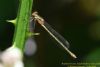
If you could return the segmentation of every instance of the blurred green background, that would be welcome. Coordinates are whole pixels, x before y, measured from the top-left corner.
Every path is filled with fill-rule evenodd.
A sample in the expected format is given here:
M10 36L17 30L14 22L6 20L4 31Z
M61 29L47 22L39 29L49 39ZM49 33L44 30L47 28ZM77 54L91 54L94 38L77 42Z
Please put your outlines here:
M76 54L78 58L77 59L73 59L68 53L60 48L59 47L57 42L53 39L52 38L41 26L37 24L35 30L35 31L40 33L40 35L39 36L35 36L35 40L37 44L37 50L35 54L31 56L29 56L25 55L24 59L25 67L67 67L61 64L63 62L67 63L70 62L94 62L92 63L100 62L100 24L100 1L98 0L34 0L33 10L31 11L33 11L37 10L42 17L56 30L69 41L70 45L70 47L69 49ZM1 0L0 3L0 44L0 51L2 51L7 48L12 44L12 40L14 32L14 25L10 23L6 22L6 20L11 20L16 18L17 14L18 7L19 1L17 0Z

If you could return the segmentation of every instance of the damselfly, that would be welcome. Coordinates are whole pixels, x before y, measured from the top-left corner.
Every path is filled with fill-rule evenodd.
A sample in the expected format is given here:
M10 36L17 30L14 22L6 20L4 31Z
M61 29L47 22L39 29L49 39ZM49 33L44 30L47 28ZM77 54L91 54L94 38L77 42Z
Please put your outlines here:
M33 12L32 15L32 20L35 22L37 22L49 33L60 45L61 46L74 58L77 58L75 54L73 53L68 49L69 45L68 41L62 36L51 27L41 16L39 16L37 12Z

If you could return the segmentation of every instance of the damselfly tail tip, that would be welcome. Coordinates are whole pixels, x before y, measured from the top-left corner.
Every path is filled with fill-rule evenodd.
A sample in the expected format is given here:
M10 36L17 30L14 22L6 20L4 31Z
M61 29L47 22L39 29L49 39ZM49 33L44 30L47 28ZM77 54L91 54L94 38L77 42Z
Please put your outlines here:
M74 58L76 59L78 57L73 53L71 51L70 55Z

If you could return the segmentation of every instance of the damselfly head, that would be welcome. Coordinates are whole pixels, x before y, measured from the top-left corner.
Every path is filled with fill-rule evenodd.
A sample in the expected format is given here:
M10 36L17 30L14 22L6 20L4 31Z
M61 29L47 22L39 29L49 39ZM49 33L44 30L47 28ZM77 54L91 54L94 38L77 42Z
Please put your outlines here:
M38 15L38 11L37 13L36 11L32 13L32 15L34 19L35 20L39 21L44 22L44 19L40 16Z

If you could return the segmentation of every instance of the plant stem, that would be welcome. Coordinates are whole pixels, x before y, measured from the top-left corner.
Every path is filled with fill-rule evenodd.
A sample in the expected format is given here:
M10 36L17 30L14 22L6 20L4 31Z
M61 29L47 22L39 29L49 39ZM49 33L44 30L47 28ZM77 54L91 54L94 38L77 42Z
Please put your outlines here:
M13 41L13 46L17 47L23 51L24 44L27 37L28 32L29 30L28 31L29 21L31 13L33 0L20 0L20 2L17 16L16 20L15 29Z

